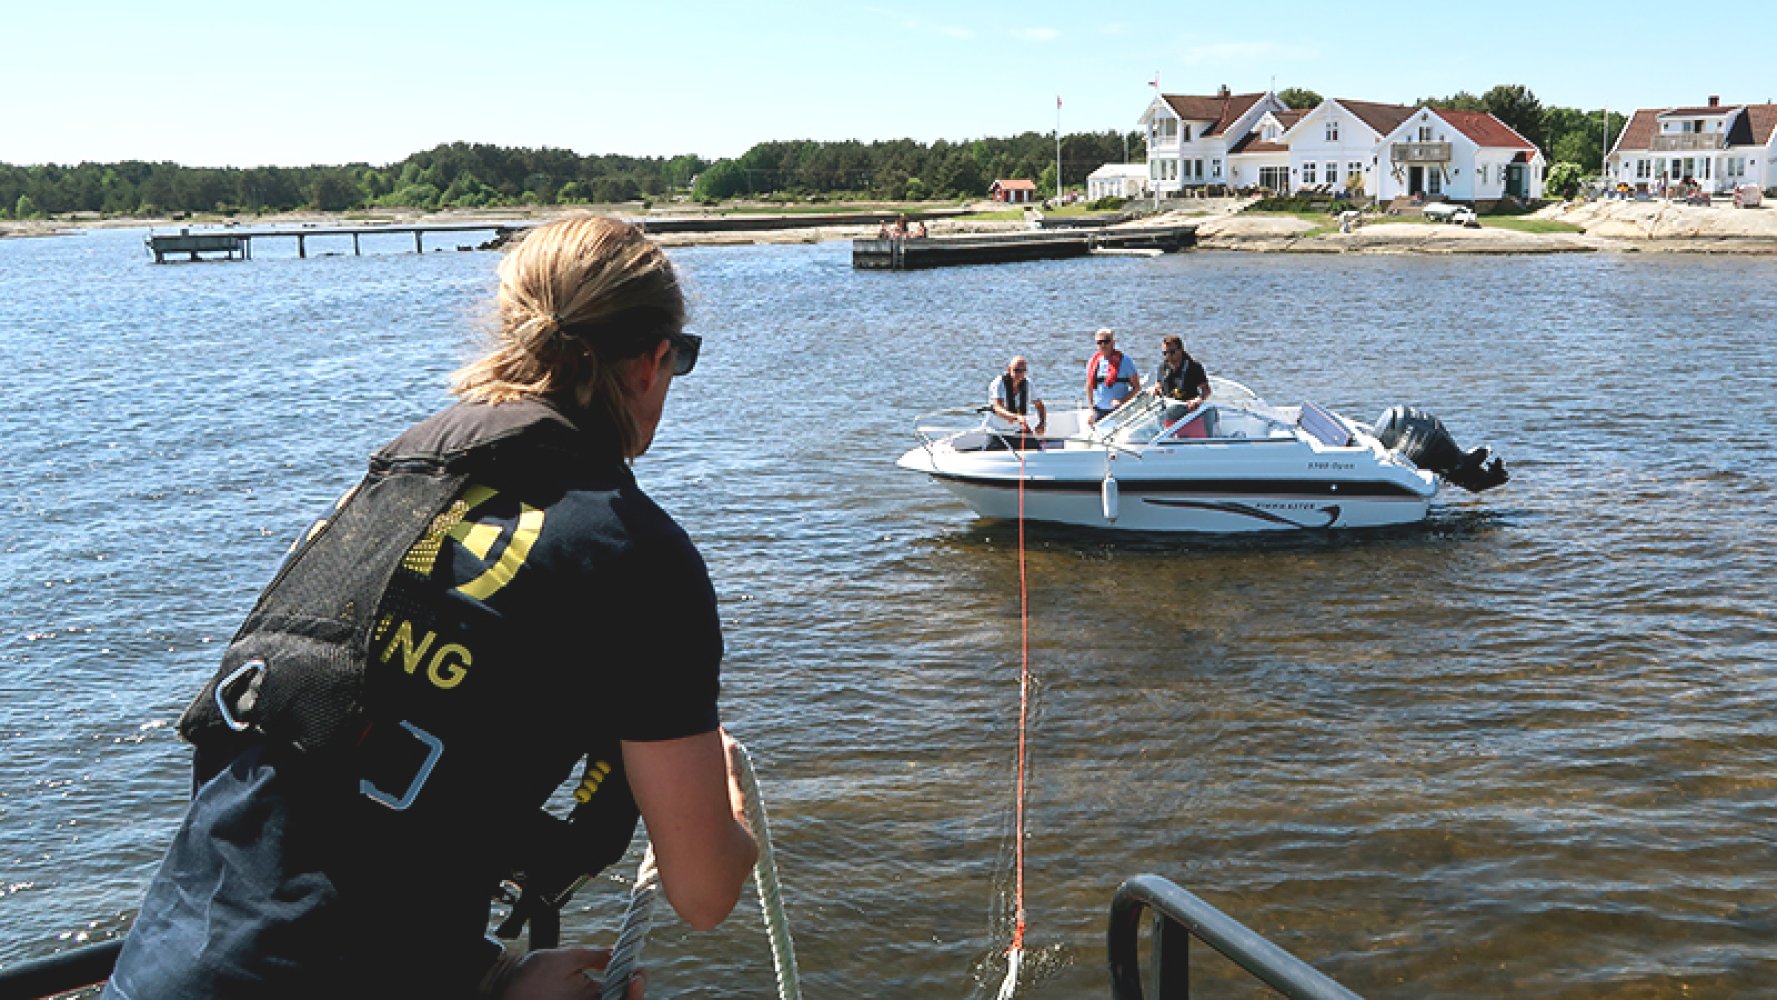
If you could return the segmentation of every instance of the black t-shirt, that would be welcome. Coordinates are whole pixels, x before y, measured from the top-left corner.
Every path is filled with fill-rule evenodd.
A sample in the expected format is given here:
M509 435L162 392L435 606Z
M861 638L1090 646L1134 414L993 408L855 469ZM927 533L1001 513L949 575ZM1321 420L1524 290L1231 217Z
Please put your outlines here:
M493 954L484 939L491 890L516 862L537 807L588 758L582 789L628 804L619 743L688 737L715 729L722 643L713 588L701 558L683 530L643 493L615 456L586 468L567 469L508 462L472 479L456 505L408 553L380 605L367 674L372 704L386 707L370 736L390 749L368 773L345 783L255 743L198 753L193 803L143 906L107 995L137 1000L155 998L452 995L471 990ZM359 793L360 777L391 798L405 793L429 747L402 725L409 722L443 749L410 807L396 812ZM627 843L635 822L632 805L609 820L618 843Z
M1197 398L1208 379L1205 369L1196 359L1186 354L1183 368L1174 367L1169 361L1163 363L1158 374L1158 383L1161 395L1170 398L1185 400Z

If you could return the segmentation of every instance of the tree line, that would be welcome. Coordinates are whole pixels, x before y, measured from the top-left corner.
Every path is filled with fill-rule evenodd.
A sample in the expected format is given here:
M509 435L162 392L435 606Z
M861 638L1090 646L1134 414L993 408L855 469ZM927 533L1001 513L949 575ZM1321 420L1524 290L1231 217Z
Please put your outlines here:
M907 200L981 197L994 178L1030 178L1054 192L1057 148L1051 134L1028 133L1012 138L924 144L909 140L870 142L765 142L737 158L712 162L690 154L670 157L582 156L569 150L513 148L459 142L440 146L379 168L365 163L301 167L207 168L137 161L23 166L0 164L0 217L26 218L82 212L142 217L181 213L258 213L307 209L332 212L381 208L423 209L628 202L684 191L706 202L749 196L768 198L814 197ZM1086 175L1105 162L1145 158L1145 145L1137 134L1104 133L1063 136L1061 167L1064 183L1082 186Z
M670 157L582 156L569 150L514 148L458 142L436 147L379 168L365 163L301 167L207 168L137 161L23 166L0 164L0 219L87 212L113 216L153 216L182 213L257 213L306 209L333 212L382 208L422 209L627 202L687 191L698 200L712 202L737 198L925 200L981 197L994 179L1032 179L1045 197L1062 188L1083 186L1087 175L1106 162L1140 162L1147 156L1144 135L1112 131L1062 136L1058 186L1056 137L1050 132L961 141L775 141L759 143L737 158L709 161L690 154ZM1626 124L1625 115L1545 106L1523 85L1501 85L1478 96L1465 92L1413 102L1440 108L1490 112L1542 149L1551 166L1547 186L1557 195L1571 194L1582 176L1598 173L1604 150ZM1278 94L1289 107L1310 109L1322 100L1314 91L1291 87Z

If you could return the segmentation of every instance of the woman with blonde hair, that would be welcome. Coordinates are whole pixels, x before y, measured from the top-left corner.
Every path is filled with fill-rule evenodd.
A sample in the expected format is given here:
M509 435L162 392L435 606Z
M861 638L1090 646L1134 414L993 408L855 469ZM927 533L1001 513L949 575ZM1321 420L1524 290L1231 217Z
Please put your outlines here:
M300 542L226 650L221 667L181 719L180 733L195 746L193 802L130 933L106 995L124 1000L224 997L594 997L607 952L580 947L512 953L485 936L492 890L516 872L527 879L515 916L548 915L578 880L623 856L640 817L646 819L667 900L693 928L712 928L730 912L757 853L745 819L734 749L716 711L722 640L708 571L684 531L639 488L627 465L651 444L673 378L691 372L701 341L684 332L684 298L670 261L635 228L612 220L574 217L533 230L499 266L498 323L489 351L454 374L456 404L414 426L372 457L368 475ZM542 807L577 768L576 808L563 820Z

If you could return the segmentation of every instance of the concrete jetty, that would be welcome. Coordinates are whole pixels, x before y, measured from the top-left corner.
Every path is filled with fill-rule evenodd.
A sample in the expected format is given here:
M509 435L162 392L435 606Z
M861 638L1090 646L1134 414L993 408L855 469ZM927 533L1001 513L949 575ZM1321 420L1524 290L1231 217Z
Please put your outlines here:
M1193 246L1195 239L1195 225L1105 227L1086 229L1042 230L1009 233L894 239L854 239L852 261L855 269L908 270L949 266L1077 257L1099 252L1140 250L1174 252Z

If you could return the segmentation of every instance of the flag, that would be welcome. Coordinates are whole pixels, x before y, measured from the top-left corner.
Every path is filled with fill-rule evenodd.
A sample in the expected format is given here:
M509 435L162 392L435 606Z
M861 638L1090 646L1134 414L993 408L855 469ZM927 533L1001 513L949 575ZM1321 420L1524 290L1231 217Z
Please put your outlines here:
M1148 82L1150 86L1157 89L1159 85L1159 78L1157 73L1154 78Z
M1057 96L1056 101L1056 106L1059 110L1062 106L1062 98L1059 96Z

